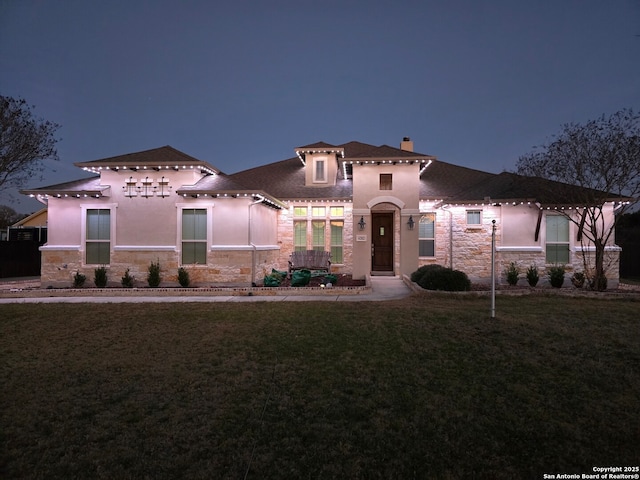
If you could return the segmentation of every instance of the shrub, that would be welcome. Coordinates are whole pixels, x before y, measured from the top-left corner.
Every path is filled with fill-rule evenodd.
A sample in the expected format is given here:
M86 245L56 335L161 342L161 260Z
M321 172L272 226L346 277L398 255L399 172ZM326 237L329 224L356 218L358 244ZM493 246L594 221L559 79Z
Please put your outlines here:
M585 280L585 274L582 272L576 272L572 275L571 280L572 284L577 288L581 288L584 286Z
M426 274L429 274L446 268L437 264L432 264L430 265L426 265L419 267L416 271L411 274L411 282L418 283L421 278Z
M128 288L132 288L134 285L135 278L134 277L130 275L130 270L127 268L124 275L121 279L121 283L123 287Z
M606 276L602 275L599 279L597 285L595 279L590 279L589 284L590 289L592 290L601 291L605 291L607 288L608 282Z
M467 275L463 272L444 267L427 269L418 280L418 285L425 289L432 290L455 291L466 291L470 290L471 285Z
M557 288L561 288L564 282L565 268L564 266L554 266L549 269L549 279L551 286Z
M518 283L519 277L519 269L515 262L511 262L507 268L505 269L505 273L508 284L514 286Z
M156 263L152 262L151 263L148 269L147 282L150 287L158 287L161 282L160 268L159 259Z
M532 287L536 286L539 280L539 276L538 269L536 265L532 265L527 269L526 276L528 284Z
M95 269L94 274L94 282L97 288L102 288L106 287L108 278L107 277L107 270L105 266L103 266Z
M76 271L73 278L73 287L76 288L80 288L84 285L86 280L86 276Z
M190 277L188 272L184 267L180 267L178 270L178 280L179 284L183 287L189 287L190 283Z

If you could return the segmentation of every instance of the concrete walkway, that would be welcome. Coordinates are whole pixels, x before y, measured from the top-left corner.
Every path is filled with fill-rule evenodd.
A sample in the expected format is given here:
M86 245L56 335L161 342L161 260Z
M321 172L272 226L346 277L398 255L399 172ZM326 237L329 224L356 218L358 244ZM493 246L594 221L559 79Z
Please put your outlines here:
M364 301L380 301L400 299L410 295L411 291L400 276L377 276L370 278L371 291L360 294L340 294L336 288L336 295L329 294L325 291L322 295L234 295L164 296L160 295L152 296L60 296L48 295L46 290L39 291L37 296L29 296L10 298L0 298L0 304L45 303L157 303L180 302L184 303L193 302L201 303L220 302L271 302L294 301L347 301L351 302ZM19 285L13 285L14 289Z

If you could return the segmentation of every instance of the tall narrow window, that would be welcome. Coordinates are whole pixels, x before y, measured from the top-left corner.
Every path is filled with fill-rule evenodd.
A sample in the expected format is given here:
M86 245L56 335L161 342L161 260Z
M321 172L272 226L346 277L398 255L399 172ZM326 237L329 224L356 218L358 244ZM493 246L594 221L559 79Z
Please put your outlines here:
M307 248L307 240L306 236L307 232L307 221L294 221L294 251L305 251Z
M331 251L330 249L332 263L339 264L343 264L343 236L344 220L331 220L330 223L331 245Z
M559 215L548 215L546 218L546 263L551 264L565 264L569 263L569 221L566 217Z
M325 234L326 224L325 220L315 220L311 222L312 224L312 249L316 250L325 251Z
M86 264L106 265L110 263L110 227L110 209L87 209L86 230Z
M206 209L183 209L182 214L182 264L206 264L207 226L207 213Z
M392 174L380 174L379 179L379 189L382 190L392 190Z
M419 223L419 256L424 257L431 257L435 256L435 213L428 213L421 216Z
M314 175L313 182L323 183L327 181L326 168L326 159L314 159Z

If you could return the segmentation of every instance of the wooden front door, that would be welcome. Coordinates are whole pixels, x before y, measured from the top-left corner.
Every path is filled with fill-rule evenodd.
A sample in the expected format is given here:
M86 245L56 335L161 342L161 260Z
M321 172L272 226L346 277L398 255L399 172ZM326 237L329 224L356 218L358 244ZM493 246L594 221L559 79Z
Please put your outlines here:
M394 235L393 228L393 221L394 217L392 212L387 213L372 213L372 271L381 272L386 272L393 271Z

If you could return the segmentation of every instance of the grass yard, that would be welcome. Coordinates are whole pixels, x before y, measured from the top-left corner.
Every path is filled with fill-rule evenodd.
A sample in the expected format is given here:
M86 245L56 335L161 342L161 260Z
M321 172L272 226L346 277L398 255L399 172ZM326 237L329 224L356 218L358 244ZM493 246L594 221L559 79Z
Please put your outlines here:
M640 301L627 299L611 300L552 296L498 297L496 321L488 319L488 298L435 295L390 302L329 302L173 304L90 304L0 305L0 477L4 479L244 479L460 479L542 479L544 473L592 473L593 466L624 466L640 464Z

